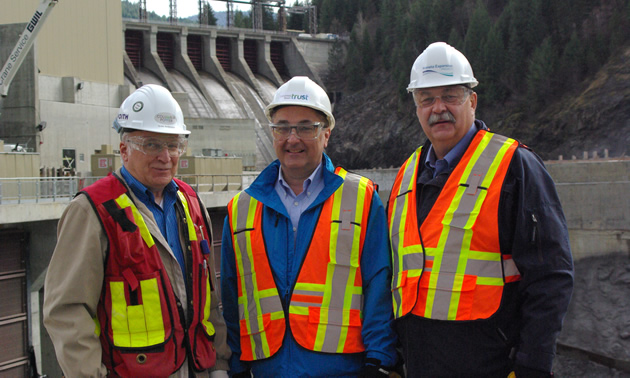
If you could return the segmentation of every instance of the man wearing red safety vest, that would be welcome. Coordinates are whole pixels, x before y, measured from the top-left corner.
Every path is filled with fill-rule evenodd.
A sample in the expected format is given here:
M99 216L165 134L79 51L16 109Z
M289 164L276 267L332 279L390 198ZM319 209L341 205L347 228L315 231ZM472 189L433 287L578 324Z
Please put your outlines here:
M224 314L228 328L228 342L233 352L230 364L232 374L239 377L260 376L272 377L335 376L388 376L388 367L396 364L395 335L391 326L390 255L384 209L371 180L335 167L323 151L335 126L330 102L325 91L308 77L294 77L278 89L272 102L266 109L278 159L263 170L249 188L235 196L229 204L223 233L221 280Z
M408 90L413 94L417 116L428 141L414 152L399 170L388 203L389 232L393 253L393 271L392 290L396 329L401 343L408 376L464 376L505 377L514 372L517 377L551 376L556 341L572 293L573 269L566 224L554 184L537 155L516 140L492 133L482 121L474 119L478 95L471 89L478 84L468 60L458 51L442 41L427 47L414 63Z
M65 376L181 377L200 376L226 377L230 352L225 340L227 328L218 310L219 302L215 282L210 219L200 199L189 185L175 178L179 156L186 151L188 134L180 107L167 89L157 85L145 85L130 95L122 104L113 126L121 135L120 152L124 167L81 191L69 205L59 222L58 241L49 266L45 283L44 323L53 342L59 363Z

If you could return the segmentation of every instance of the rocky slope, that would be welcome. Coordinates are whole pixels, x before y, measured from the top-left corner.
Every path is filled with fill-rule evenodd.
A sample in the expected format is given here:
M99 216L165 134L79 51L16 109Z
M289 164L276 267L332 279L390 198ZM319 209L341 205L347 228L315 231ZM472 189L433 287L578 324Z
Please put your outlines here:
M484 120L493 131L518 139L532 148L544 159L557 159L560 154L565 159L582 158L584 150L591 156L595 150L601 158L606 148L610 157L630 156L630 63L630 45L608 61L596 76L584 81L583 88L575 92L547 100L548 107L535 114L530 114L528 109L513 108L505 104L498 107L486 106L477 110L477 118ZM382 68L373 70L366 79L366 85L362 90L352 93L344 92L341 100L334 104L334 114L338 124L331 138L327 151L335 163L351 169L398 167L425 139L415 115L415 110L411 98L401 103L393 81L388 72ZM330 87L337 87L340 83L326 83Z

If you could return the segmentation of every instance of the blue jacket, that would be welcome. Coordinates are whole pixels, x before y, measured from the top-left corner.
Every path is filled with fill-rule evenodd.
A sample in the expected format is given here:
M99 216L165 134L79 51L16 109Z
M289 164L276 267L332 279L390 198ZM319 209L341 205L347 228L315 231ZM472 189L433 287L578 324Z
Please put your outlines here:
M226 217L222 238L221 284L224 315L228 330L228 343L233 352L230 363L231 375L251 369L255 376L293 377L302 376L357 376L363 367L367 357L379 360L383 366L393 366L396 361L396 337L392 327L391 273L390 252L384 206L376 193L372 201L361 263L364 295L363 322L362 336L367 353L349 354L332 354L309 351L298 345L291 334L288 322L283 344L277 353L269 358L253 362L240 361L239 321L235 257L230 228ZM264 204L263 217L263 231L271 267L285 312L288 320L288 305L293 288L304 259L323 204L343 182L342 178L334 174L334 167L330 159L324 153L324 188L317 198L301 215L295 238L288 214L274 188L280 167L278 160L269 165L245 191L251 196Z

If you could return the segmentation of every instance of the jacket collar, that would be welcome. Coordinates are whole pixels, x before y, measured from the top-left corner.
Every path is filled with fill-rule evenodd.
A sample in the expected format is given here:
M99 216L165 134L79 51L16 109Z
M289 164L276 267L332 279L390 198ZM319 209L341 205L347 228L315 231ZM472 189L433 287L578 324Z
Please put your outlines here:
M265 168L249 187L244 191L257 200L272 208L276 211L288 217L288 214L275 189L275 184L278 178L280 167L280 160L276 160ZM323 189L307 210L317 206L322 203L334 193L343 183L343 179L334 173L335 168L329 157L323 153L323 168L324 187Z

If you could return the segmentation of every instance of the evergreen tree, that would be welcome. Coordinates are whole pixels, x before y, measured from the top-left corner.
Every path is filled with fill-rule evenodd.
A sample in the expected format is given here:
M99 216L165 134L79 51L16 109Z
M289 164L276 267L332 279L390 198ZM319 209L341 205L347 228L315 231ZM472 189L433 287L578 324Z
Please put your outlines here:
M501 33L500 25L497 23L491 29L482 49L482 57L483 65L473 67L474 75L480 83L479 89L475 89L482 95L479 98L480 105L487 103L503 103L508 92L507 91L501 80L504 70L506 52Z
M535 49L530 60L526 78L527 88L527 98L529 103L539 106L543 105L553 93L554 89L552 79L555 72L556 56L551 41L551 37L546 37L540 46Z
M490 28L487 26L493 25L484 2L483 0L478 0L474 11L472 15L466 35L464 39L464 45L463 52L473 67L480 67L484 65L483 59L482 48L486 41Z
M359 49L359 39L356 28L351 33L350 38L350 42L348 46L347 57L345 66L345 70L349 89L353 90L357 90L362 88L364 84L364 76L363 65L361 62L362 55Z
M575 30L574 30L569 41L565 46L560 61L561 70L559 71L561 83L568 88L573 88L581 81L584 71L584 55L581 47L581 43Z
M431 9L429 24L429 39L431 42L442 41L447 41L448 37L449 36L453 25L452 21L453 19L452 15L453 7L452 0L434 0Z
M262 7L263 13L262 17L263 25L263 30L278 30L278 25L275 19L273 10L268 6L264 6Z
M205 14L207 15L207 25L216 25L217 23L217 19L212 8L209 3L204 3L203 5Z
M245 14L241 11L240 10L236 10L234 14L234 26L240 28L244 28L251 29L252 27L252 20L249 14Z
M336 12L335 11L335 0L323 0L318 8L319 17L318 18L318 23L319 31L325 33L330 31L330 27L332 22L335 17Z
M374 53L370 36L369 32L366 27L363 31L363 37L361 45L362 57L362 64L364 73L366 74L372 71L376 57Z

